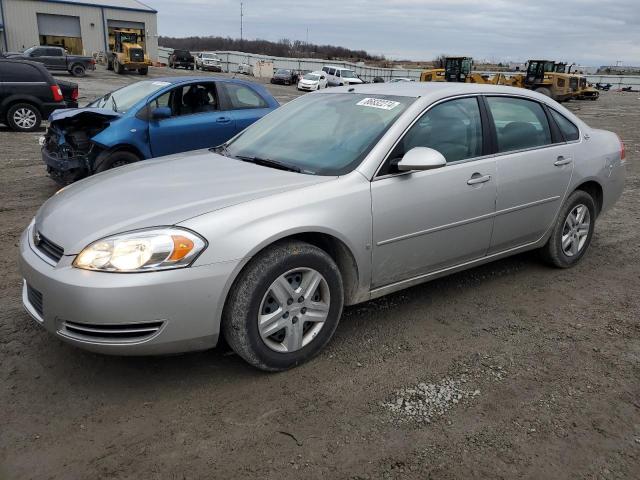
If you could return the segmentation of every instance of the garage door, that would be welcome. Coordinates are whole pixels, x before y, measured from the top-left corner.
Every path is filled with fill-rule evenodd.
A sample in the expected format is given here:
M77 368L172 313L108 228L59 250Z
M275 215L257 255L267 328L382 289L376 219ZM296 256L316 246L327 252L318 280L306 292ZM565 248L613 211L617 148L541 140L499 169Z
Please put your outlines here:
M37 13L37 20L39 35L63 37L81 37L81 30L79 17L59 15L45 14Z
M115 20L108 19L107 24L108 28L117 28L132 29L139 30L144 32L145 28L145 24L141 22L135 22Z

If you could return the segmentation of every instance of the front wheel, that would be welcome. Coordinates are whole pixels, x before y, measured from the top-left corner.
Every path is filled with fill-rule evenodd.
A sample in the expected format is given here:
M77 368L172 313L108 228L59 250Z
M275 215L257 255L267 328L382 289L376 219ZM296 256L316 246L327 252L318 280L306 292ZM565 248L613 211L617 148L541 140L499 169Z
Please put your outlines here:
M232 287L223 312L222 329L225 338L233 350L251 365L266 371L282 371L306 362L320 352L333 336L341 316L343 305L343 287L341 274L333 259L324 251L308 243L297 241L279 242L255 256L240 275Z
M551 98L552 97L552 93L550 89L545 87L540 87L535 90L536 92Z
M137 70L140 75L147 75L148 73L148 67L144 67Z
M136 162L140 160L138 156L130 152L126 151L117 151L110 154L100 161L100 163L96 165L95 169L95 173L99 173L108 170Z
M596 211L594 200L586 191L578 190L571 194L561 209L548 242L541 250L543 258L550 264L559 268L570 268L579 262L586 252L590 244L595 227Z

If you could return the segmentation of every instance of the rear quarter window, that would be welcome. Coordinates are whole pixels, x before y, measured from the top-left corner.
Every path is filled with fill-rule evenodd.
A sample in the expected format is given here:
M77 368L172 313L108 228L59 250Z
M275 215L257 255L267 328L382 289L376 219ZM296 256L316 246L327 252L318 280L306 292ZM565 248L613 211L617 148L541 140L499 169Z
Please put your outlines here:
M574 141L579 140L579 131L578 127L565 117L559 113L552 109L549 109L553 118L558 126L561 132L564 137L565 141Z

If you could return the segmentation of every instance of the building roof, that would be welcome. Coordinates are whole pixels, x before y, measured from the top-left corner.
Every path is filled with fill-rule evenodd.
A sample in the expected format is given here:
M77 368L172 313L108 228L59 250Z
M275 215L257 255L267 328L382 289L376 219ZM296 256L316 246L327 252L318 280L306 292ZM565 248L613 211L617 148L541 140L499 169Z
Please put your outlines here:
M139 11L153 13L157 13L156 10L137 0L40 0L46 2L53 3L76 4L76 5L101 7L125 10Z

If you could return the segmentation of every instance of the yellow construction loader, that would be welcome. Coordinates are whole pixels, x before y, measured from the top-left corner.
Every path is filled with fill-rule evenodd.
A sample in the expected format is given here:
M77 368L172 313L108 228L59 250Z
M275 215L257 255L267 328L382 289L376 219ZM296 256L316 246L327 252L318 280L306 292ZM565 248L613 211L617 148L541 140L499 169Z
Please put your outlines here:
M110 51L107 56L107 66L108 70L114 70L117 74L122 74L127 70L135 70L142 75L147 75L149 67L152 63L139 42L139 33L129 30L117 30L110 31L109 40Z
M556 63L548 60L529 60L526 74L524 76L522 82L523 87L540 93L552 98L557 101L561 102L569 100L574 97L574 92L577 91L578 83L578 78L569 74L556 71ZM564 69L563 64L558 64L558 69Z

